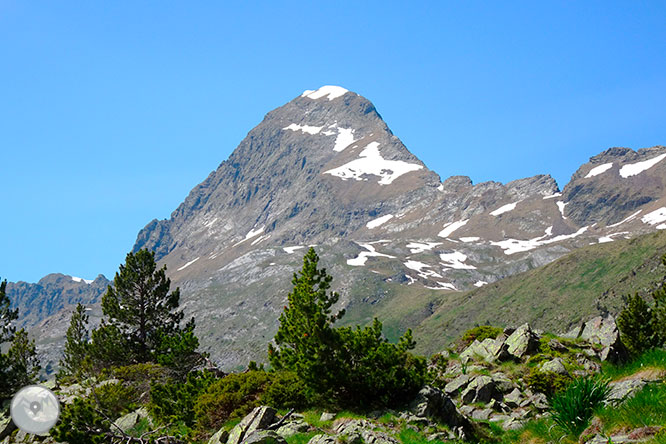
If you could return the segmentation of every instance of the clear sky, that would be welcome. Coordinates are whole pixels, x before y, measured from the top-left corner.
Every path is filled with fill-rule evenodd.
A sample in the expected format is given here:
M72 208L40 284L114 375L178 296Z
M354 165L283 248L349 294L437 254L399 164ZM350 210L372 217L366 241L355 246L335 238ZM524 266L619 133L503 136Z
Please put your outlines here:
M476 183L489 180L504 182L541 173L551 173L563 188L578 165L611 146L645 147L666 143L666 1L628 1L479 2L305 1L222 2L218 1L46 1L0 0L0 204L0 277L33 282L53 271L91 279L101 272L111 278L132 247L139 230L153 218L166 218L196 185L221 163L265 114L307 90L327 84L340 85L371 99L397 137L442 178L463 173Z

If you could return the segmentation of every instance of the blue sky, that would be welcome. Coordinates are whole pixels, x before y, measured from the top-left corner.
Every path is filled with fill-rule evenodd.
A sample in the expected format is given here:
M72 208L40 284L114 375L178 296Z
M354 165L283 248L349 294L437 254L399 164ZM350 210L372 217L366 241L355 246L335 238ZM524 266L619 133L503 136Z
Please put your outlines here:
M288 2L117 2L0 0L0 144L2 151L0 198L2 204L0 277L33 282L54 271L92 279L100 272L111 278L133 244L139 230L153 218L167 218L188 193L224 160L266 113L307 90L327 84L341 85L370 99L405 145L443 178L457 174L469 175L475 183L492 180L504 182L541 173L552 173L562 188L579 165L610 146L646 147L666 143L666 40L663 36L666 2L561 1L551 2L400 2L384 1Z

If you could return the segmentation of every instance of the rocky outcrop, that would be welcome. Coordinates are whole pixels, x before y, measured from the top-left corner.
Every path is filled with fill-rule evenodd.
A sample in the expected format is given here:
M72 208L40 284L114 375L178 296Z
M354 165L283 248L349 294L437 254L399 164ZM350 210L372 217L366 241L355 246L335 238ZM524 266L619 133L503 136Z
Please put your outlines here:
M574 330L567 335L583 339L592 344L598 344L603 347L599 356L602 361L608 361L612 363L620 363L628 360L628 352L621 340L620 333L613 317L607 316L606 317L598 316L582 324L578 329Z

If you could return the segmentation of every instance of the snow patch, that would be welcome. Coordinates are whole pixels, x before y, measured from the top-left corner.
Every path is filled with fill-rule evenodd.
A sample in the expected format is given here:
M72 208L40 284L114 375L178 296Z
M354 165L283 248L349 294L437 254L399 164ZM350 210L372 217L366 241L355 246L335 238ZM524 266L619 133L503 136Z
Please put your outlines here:
M478 241L482 238L479 237L463 237L459 238L459 240L465 243L477 242Z
M256 239L251 243L251 246L253 246L271 237L270 233L266 235L263 235Z
M322 127L311 126L305 125L300 125L293 123L288 126L282 129L285 130L300 131L313 135L317 134L323 129L323 125Z
M586 179L589 178L599 175L605 172L613 166L613 162L609 163L608 163L592 168L584 178Z
M440 184L437 188L438 191L443 191L444 189L444 188L443 184Z
M467 255L457 251L452 252L454 253L448 253L440 254L440 259L444 262L443 266L447 268L460 269L476 269L475 266L463 263L467 260Z
M308 90L304 91L301 97L307 97L314 100L322 98L327 97L329 101L342 96L343 95L348 92L348 90L339 86L327 85L315 90Z
M194 263L200 258L198 257L188 262L179 268L178 267L177 271L181 271L183 270Z
M409 285L413 284L416 281L412 276L406 275L404 276L410 281L406 284Z
M264 226L262 226L262 227L256 230L250 230L246 235L244 240L247 240L258 235L264 231Z
M654 225L666 222L666 207L662 207L652 212L647 214L641 218L642 222L647 224Z
M94 280L90 280L84 279L79 277L71 276L71 279L76 282L83 282L87 284L91 284Z
M661 224L657 226L656 229L661 230L662 230L666 229L666 224Z
M431 249L441 244L440 242L428 242L424 243L414 242L409 243L405 247L410 249L410 254L419 254Z
M408 268L417 272L420 277L424 279L428 279L429 277L442 278L441 275L432 270L424 270L427 268L431 268L431 266L427 264L417 261L409 260L403 264Z
M436 283L440 286L438 287L431 287L425 286L425 288L433 290L448 290L457 291L456 287L453 284L449 283L441 282L437 281Z
M481 287L488 284L488 282L484 281L478 281L473 285L476 287Z
M343 128L337 127L338 131L338 134L335 142L334 151L338 152L342 151L353 143L355 142L353 134L354 130L350 128Z
M498 216L504 213L511 211L515 209L518 202L514 202L514 203L507 204L489 213L493 216Z
M391 184L394 180L403 175L412 171L421 170L423 166L402 161L387 160L381 156L378 148L380 144L377 142L370 142L360 154L360 158L354 160L346 164L334 169L323 172L338 177L344 180L353 179L358 181L363 180L368 180L363 178L364 175L375 175L381 178L378 183L381 185L386 185Z
M558 207L560 212L563 219L567 219L564 213L565 207L568 204L562 201L557 201L556 204Z
M378 227L387 222L394 217L392 214L387 214L389 215L382 216L373 220L368 222L366 225L367 228L372 229Z
M626 165L620 169L620 174L623 178L627 178L632 176L637 175L650 168L654 166L666 157L666 153L653 158L648 160Z
M544 195L543 200L559 197L563 196L561 195L563 194L559 192L551 195L545 196Z
M444 229L438 233L439 238L440 237L446 238L449 236L454 232L463 226L469 221L467 220L462 220L454 222L448 223L443 226Z
M304 248L304 246L292 246L290 247L284 247L283 249L286 253L291 254L295 252L297 250Z
M613 242L613 239L609 236L603 236L605 237L600 237L598 240L599 243L606 243Z
M580 229L575 233L567 235L560 235L550 239L544 239L549 236L547 234L538 238L527 240L523 240L509 239L497 242L491 242L491 245L498 246L504 250L505 255L510 255L531 250L541 246L574 238L584 233L589 227L586 226Z
M394 258L396 257L377 252L371 243L359 243L358 245L368 250L360 253L356 258L350 259L347 260L347 264L351 266L364 266L366 262L369 257L381 257ZM373 242L374 243L383 242L381 241Z

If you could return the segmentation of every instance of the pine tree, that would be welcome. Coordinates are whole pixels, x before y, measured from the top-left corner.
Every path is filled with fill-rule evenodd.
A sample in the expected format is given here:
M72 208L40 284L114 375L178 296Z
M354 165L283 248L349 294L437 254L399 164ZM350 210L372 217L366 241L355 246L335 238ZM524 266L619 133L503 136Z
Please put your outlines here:
M14 389L17 390L22 387L36 383L41 366L38 359L34 340L30 340L26 331L22 329L16 332L13 339L7 355L11 367L10 374L10 379Z
M655 334L655 325L652 308L649 305L642 297L636 293L632 296L625 297L625 305L616 322L621 334L621 339L631 354L638 355L647 350L657 345L657 338Z
M88 317L85 306L79 303L72 314L69 327L66 333L66 341L63 356L59 363L59 367L58 378L69 377L78 377L84 369L84 362L89 350L89 346Z
M9 298L6 294L7 281L5 279L0 285L0 343L3 343L11 341L15 332L15 328L11 323L18 318L18 309L12 310Z
M337 353L339 353L338 338L332 324L344 315L344 310L331 315L331 307L340 299L337 293L328 291L332 277L327 274L326 269L317 269L319 258L311 247L303 259L303 268L298 274L294 274L292 280L293 288L288 297L288 304L279 318L280 324L274 340L279 348L269 345L269 359L272 366L277 369L286 369L294 371L306 384L322 394L334 386L337 373L336 364Z
M653 319L656 339L659 345L663 346L666 345L666 273L658 288L652 293L652 297L655 303L653 315ZM663 266L666 267L666 255L661 258Z

